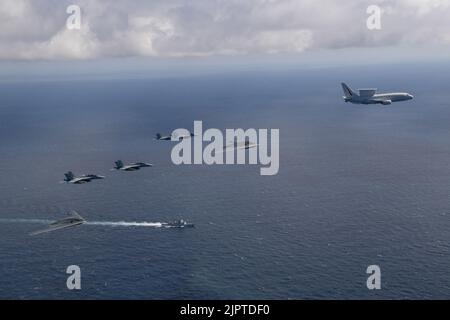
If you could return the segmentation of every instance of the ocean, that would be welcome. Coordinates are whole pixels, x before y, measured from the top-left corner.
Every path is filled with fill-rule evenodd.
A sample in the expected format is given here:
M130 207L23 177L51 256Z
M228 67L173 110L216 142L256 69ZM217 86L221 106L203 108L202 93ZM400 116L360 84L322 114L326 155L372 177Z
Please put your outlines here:
M0 87L0 299L361 299L450 298L450 279L447 275L450 265L450 90L450 64L393 65L316 68L293 68L289 70L249 70L193 75L83 79L31 79L27 81L2 81ZM152 140L157 131L166 134L177 128L193 129L194 120L202 120L204 128L275 128L280 130L280 169L276 176L260 176L260 165L173 165L170 156L174 142ZM415 96L415 100L384 106L347 105L342 99L341 80L353 87L377 87L381 91L407 91ZM65 216L72 209L93 223L32 237L29 233ZM62 184L63 174L70 170L76 174L91 173L106 175L105 179L81 185ZM118 158L127 163L139 161L152 163L154 167L134 172L110 172ZM382 290L367 290L368 265L378 265L381 269ZM77 264L81 269L81 290L68 290L66 268ZM195 224L195 229L162 228L159 224L182 218Z

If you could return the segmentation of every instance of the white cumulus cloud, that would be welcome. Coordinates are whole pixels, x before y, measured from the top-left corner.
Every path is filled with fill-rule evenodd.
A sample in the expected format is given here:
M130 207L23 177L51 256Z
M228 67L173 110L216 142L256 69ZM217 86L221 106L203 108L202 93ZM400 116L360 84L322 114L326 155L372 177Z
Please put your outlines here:
M0 0L0 59L15 60L89 59L103 57L128 56L153 56L162 57L293 53L300 53L306 50L399 45L426 46L430 45L447 47L450 43L450 0L382 0L372 1L350 0L346 1L322 0L151 0ZM374 4L382 8L382 30L371 31L366 29L367 7ZM70 5L78 5L81 9L81 30L67 30L66 25L67 15L66 8Z

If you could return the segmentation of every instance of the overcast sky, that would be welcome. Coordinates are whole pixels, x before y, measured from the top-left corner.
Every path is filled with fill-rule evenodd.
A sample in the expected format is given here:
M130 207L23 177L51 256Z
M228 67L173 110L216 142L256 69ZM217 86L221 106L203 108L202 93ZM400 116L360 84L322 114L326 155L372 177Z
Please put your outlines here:
M387 0L383 1L337 0L145 0L0 0L0 59L81 59L117 56L155 56L162 57L293 53L301 53L306 50L354 47L371 47L400 45L423 46L446 46L450 44L450 0ZM383 11L381 18L381 30L371 31L366 28L367 6L377 3ZM67 15L66 8L71 4L77 4L82 10L81 30L67 30L66 25Z
M110 59L125 61L144 58L150 60L181 58L186 59L209 59L219 57L244 61L254 56L265 56L272 60L285 55L297 57L311 56L311 52L327 52L331 56L360 49L371 53L367 56L390 58L382 51L389 47L389 55L402 61L402 55L409 56L436 53L443 55L450 53L450 0L292 0L86 0L0 0L0 64L6 69L24 61L35 63L58 61L102 61ZM369 16L366 11L369 5L377 5L382 9L381 30L367 30L366 21ZM67 7L74 4L81 8L81 29L70 30L65 26L69 15L66 11Z

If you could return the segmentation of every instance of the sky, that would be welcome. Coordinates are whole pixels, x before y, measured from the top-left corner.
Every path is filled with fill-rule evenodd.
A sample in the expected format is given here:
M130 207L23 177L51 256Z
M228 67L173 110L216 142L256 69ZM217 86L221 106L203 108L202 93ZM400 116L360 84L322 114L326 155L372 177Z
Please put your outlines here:
M343 1L329 0L94 0L0 0L0 76L30 72L58 71L62 65L71 66L78 70L89 70L94 65L100 69L127 65L136 69L140 65L178 65L180 60L196 66L204 62L208 66L226 62L234 65L267 61L271 63L289 62L319 65L331 61L339 64L352 62L359 63L374 61L400 61L411 59L445 58L450 51L450 0L347 0ZM367 10L370 5L377 5L381 10L379 30L369 30L366 23L370 15ZM69 29L66 23L74 14L66 11L71 4L81 8L79 29Z

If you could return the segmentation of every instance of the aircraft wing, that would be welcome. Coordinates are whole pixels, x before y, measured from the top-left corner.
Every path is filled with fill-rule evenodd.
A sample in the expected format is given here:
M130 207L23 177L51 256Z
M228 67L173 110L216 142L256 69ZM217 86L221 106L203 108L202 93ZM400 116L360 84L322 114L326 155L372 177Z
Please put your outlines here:
M233 150L235 149L235 145L233 144L229 144L225 146L224 145L223 150L224 152L228 151Z
M71 212L70 210L69 216L77 218L83 221L84 222L85 220L79 215L77 211L73 210Z
M240 142L241 143L233 144L235 143L229 144L223 147L223 152L234 151L234 150L249 149L257 146L259 144L251 143L247 144Z
M77 183L79 183L90 182L91 180L91 178L85 177L77 177L79 178L75 178L69 182L76 184Z
M384 100L378 99L374 99L372 100L383 105L389 105L393 102L390 100Z
M40 234L54 231L70 227L78 225L84 223L82 222L78 222L74 223L70 223L63 225L54 226L50 226L44 229L38 230L31 233L29 234L32 236Z
M251 143L246 144L244 143L238 143L237 145L233 145L226 149L233 150L249 149L255 147L259 144Z
M244 149L249 149L257 146L259 144L249 143L251 144L238 146L236 148L237 150Z

